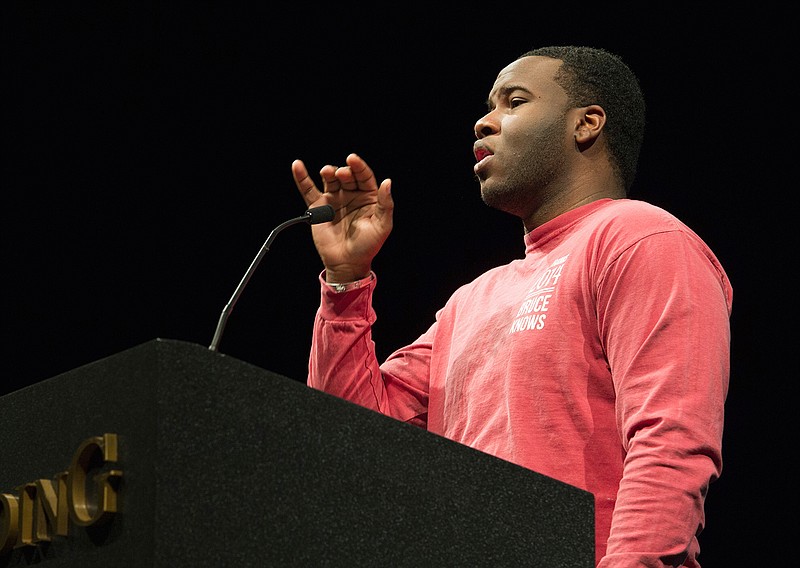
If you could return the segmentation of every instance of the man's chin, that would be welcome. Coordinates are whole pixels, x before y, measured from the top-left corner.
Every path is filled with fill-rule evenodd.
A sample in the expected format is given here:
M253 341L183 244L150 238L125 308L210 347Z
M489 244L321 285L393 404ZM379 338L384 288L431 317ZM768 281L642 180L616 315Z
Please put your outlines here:
M503 197L502 192L498 192L487 180L481 180L480 187L481 197L485 204L494 208L502 208Z
M495 186L482 181L481 186L481 198L484 203L491 208L513 215L517 215L521 204L518 197Z

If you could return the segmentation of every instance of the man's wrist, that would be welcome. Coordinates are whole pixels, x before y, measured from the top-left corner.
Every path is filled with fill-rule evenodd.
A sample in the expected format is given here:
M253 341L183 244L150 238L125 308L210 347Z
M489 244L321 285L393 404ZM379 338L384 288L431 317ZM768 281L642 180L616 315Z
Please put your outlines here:
M371 271L370 274L362 279L346 282L331 282L326 280L325 284L338 293L341 293L357 289L368 285L374 278L374 275Z

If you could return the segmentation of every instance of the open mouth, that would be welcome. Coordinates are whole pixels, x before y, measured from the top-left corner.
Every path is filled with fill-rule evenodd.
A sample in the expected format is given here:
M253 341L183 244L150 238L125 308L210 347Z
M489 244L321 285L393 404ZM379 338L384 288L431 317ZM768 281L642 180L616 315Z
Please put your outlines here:
M488 156L492 156L492 152L482 147L476 147L474 150L474 154L477 161L479 162Z

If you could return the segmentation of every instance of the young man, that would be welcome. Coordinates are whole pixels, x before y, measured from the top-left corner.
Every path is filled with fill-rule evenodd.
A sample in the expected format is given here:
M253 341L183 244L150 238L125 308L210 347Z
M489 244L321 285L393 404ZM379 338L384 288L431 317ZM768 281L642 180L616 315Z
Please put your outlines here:
M364 159L351 153L342 167L326 165L321 170L322 192L299 159L291 165L296 184L308 207L331 204L337 212L334 222L312 226L313 239L323 263L321 303L315 323L307 384L590 492L596 497L596 557L600 568L644 566L698 566L698 535L704 524L704 502L710 482L720 475L723 414L729 376L731 286L717 258L694 232L665 210L626 197L634 178L643 135L645 105L636 77L619 58L601 49L568 46L542 48L524 54L499 72L488 98L489 112L475 123L475 172L485 204L521 218L525 231L525 257L488 271L455 292L423 335L379 364L369 330L376 317L370 302L377 282L370 264L392 230L393 202L388 179L379 184Z

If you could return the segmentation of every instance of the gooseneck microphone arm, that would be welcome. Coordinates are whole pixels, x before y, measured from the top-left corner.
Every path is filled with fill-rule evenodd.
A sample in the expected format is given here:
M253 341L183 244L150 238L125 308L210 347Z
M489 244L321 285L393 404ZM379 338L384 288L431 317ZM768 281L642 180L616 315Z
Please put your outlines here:
M248 282L279 232L288 227L300 223L317 224L333 220L335 213L334 209L329 205L322 206L308 209L302 216L291 219L282 223L273 229L250 265L247 271L222 311L211 343L209 347L210 351L217 351L218 346L228 318Z

